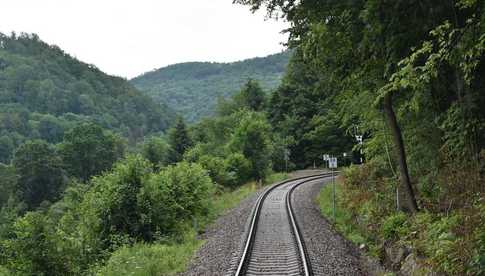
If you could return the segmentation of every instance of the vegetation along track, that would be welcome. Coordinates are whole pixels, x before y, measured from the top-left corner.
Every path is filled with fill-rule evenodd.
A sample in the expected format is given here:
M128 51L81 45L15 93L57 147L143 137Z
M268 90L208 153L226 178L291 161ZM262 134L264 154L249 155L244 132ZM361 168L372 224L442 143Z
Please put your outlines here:
M277 184L272 187L262 194L256 203L250 223L244 248L235 273L236 276L245 275L312 275L311 265L307 256L303 240L293 213L290 199L292 192L297 186L310 181L331 176L330 173L316 175L293 179Z

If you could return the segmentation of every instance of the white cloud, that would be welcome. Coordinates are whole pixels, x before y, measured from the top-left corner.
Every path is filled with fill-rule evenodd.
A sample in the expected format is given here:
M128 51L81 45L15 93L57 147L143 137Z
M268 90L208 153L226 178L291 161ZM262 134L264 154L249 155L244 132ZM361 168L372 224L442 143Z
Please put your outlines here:
M190 61L213 61L226 62L275 53L284 48L279 44L286 41L286 36L279 33L288 25L283 21L265 20L264 13L251 14L248 7L232 4L232 0L87 0L80 1L69 0L0 0L0 8L2 12L0 19L0 32L8 33L12 31L21 32L36 33L46 42L57 45L67 52L83 61L94 64L102 70L108 73L130 78L147 71L174 63Z

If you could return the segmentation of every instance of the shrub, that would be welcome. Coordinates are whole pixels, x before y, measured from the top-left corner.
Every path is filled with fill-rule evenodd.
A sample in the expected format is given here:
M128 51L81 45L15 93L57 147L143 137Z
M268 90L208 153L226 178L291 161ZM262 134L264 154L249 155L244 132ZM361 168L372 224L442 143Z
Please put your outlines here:
M236 182L235 175L228 172L225 165L224 159L217 157L208 155L204 155L199 158L198 163L206 170L213 181L221 185L226 186L232 186Z
M173 275L184 271L195 250L201 245L201 241L195 240L195 234L191 233L192 235L181 244L174 245L150 244L139 243L132 246L125 246L115 251L107 262L105 266L98 268L95 274L105 276L131 275L138 276L146 276Z
M163 235L177 234L181 230L181 226L185 223L193 219L208 213L214 186L206 170L203 169L201 165L194 163L181 162L173 166L169 166L150 179L143 188L138 197L139 207L143 215L143 220L149 227L152 236L157 233Z
M484 227L483 227L476 229L476 247L474 255L471 263L470 272L473 274L477 275L481 275L485 274L485 231Z
M0 276L8 276L13 274L9 271L9 270L4 267L0 265Z
M252 170L250 161L244 157L244 155L240 153L231 153L225 160L225 167L227 172L234 174L233 178L236 180L233 184L238 185L247 182L251 177L251 172Z
M101 246L104 250L108 247L116 247L118 243L125 244L127 238L140 239L146 239L150 235L145 224L144 216L140 211L138 207L138 194L140 190L147 182L151 176L152 170L152 165L140 156L130 156L122 162L117 163L112 172L96 177L91 181L92 189L88 192L82 205L83 211L82 217L84 228L88 233L87 239L95 244L91 246L95 248Z
M392 239L404 236L405 235L409 232L409 225L407 221L408 217L405 213L399 212L395 214L393 214L388 217L383 221L382 230L383 236L387 239Z

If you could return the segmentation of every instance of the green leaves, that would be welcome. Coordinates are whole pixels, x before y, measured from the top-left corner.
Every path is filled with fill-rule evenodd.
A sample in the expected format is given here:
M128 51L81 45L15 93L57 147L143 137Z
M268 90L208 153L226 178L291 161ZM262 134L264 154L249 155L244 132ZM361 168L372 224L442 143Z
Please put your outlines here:
M54 150L55 149L44 141L37 140L27 142L20 146L15 152L12 163L18 175L17 185L16 189L19 194L20 199L28 205L29 209L33 209L37 207L44 201L54 201L58 199L64 187L65 181L65 174L62 168L61 160Z
M92 123L83 123L75 127L65 134L64 140L59 146L59 151L67 170L71 175L79 178L83 181L88 181L92 176L97 175L109 169L117 160L123 156L124 152L124 145L122 139L111 132L103 130L100 126Z

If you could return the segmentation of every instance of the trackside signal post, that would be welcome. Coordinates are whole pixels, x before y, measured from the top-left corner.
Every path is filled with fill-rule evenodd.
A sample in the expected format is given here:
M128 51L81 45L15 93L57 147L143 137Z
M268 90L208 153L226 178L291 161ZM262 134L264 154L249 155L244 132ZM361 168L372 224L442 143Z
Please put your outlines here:
M336 221L336 191L335 174L334 172L335 170L338 166L336 157L330 157L328 161L329 161L329 168L331 169L332 175L333 193L333 216L334 224Z

